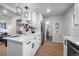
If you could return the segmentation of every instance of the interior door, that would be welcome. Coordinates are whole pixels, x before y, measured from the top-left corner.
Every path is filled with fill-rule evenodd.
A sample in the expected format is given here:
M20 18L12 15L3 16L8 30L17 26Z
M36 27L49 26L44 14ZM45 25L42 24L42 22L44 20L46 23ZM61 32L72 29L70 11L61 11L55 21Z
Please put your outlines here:
M53 31L51 30L53 30L51 21L50 23L46 24L46 41L52 41L53 36L52 33Z

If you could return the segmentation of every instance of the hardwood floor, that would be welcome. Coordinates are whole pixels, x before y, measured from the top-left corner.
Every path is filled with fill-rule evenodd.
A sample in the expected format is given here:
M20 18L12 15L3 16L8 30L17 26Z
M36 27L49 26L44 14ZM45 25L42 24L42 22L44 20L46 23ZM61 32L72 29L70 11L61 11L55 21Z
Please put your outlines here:
M41 46L38 50L36 54L36 56L63 56L63 44L61 43L49 42L45 42L44 45Z
M4 46L4 44L0 44L0 56L7 56L7 47ZM1 43L1 42L0 41L0 43Z

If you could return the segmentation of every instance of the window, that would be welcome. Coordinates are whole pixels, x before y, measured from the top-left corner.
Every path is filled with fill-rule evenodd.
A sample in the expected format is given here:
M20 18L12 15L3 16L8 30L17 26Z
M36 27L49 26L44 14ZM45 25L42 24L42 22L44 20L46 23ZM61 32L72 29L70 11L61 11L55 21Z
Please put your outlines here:
M0 28L5 29L6 29L6 22L2 20L0 20Z

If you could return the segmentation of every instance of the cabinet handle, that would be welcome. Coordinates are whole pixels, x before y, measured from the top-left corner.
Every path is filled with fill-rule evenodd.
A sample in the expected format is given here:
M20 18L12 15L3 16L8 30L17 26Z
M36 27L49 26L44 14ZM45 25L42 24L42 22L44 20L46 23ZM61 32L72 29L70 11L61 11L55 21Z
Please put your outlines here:
M67 41L66 39L64 44L67 45Z
M32 42L30 41L27 43L25 44L30 44Z

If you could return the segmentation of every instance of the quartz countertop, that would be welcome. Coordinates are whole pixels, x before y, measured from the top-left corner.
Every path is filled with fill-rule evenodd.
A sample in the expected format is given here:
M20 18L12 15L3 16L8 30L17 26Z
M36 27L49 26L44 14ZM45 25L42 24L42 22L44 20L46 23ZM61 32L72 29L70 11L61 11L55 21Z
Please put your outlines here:
M39 33L32 33L34 34L30 33L32 34L27 34L15 35L7 37L5 37L2 39L13 41L22 43L24 41L34 37L37 35L41 34Z
M62 37L66 39L64 40L68 40L79 46L79 37L78 36L74 36L68 35L70 36L64 36Z

